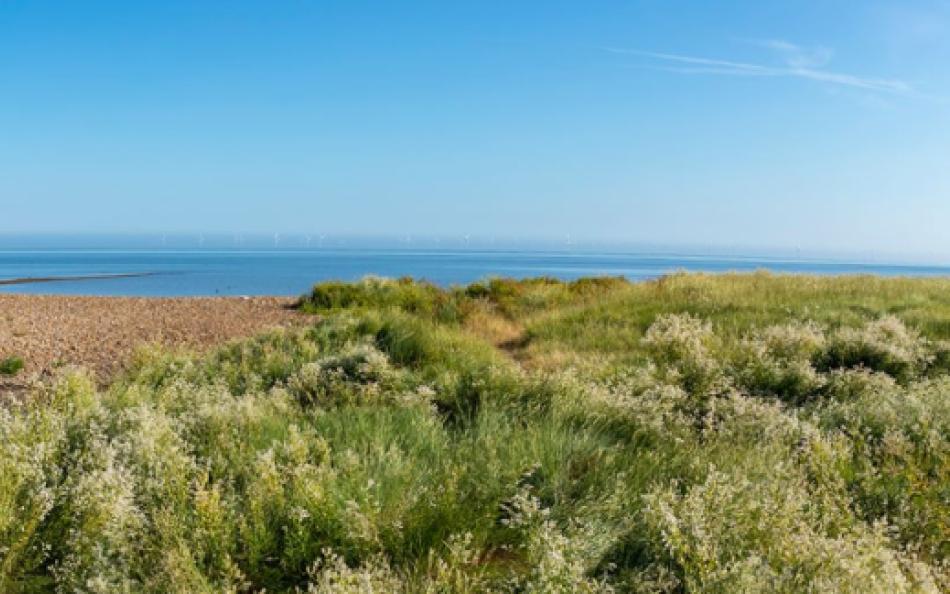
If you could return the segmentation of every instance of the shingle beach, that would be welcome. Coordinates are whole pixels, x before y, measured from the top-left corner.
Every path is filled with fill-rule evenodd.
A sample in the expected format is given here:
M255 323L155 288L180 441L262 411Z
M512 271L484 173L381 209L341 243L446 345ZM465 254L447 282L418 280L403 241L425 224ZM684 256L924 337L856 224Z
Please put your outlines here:
M304 322L308 318L292 308L294 299L278 297L174 298L90 297L0 294L0 357L17 356L25 361L25 369L14 378L0 378L0 392L22 389L32 378L49 375L63 365L79 365L92 370L100 381L107 380L125 365L136 348L143 344L161 344L169 347L202 350L232 339L250 335L268 328L290 326Z

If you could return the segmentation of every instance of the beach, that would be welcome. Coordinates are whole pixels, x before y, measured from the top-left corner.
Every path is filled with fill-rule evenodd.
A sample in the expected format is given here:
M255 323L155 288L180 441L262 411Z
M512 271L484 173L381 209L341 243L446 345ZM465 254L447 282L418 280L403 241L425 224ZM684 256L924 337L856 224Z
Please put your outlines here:
M201 351L232 339L248 336L269 328L290 326L304 322L308 318L292 308L295 299L282 297L156 298L61 296L0 294L0 359L14 355L23 359L26 368L13 378L0 378L0 392L23 389L33 378L51 376L57 368L70 365L81 366L94 372L99 382L106 382L125 366L137 347L146 344L160 344L167 347Z

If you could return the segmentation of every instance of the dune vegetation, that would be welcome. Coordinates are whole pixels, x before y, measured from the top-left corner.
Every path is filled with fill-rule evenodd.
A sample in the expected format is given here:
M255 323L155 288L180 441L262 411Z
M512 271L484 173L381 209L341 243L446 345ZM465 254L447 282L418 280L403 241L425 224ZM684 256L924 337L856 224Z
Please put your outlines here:
M861 592L942 592L950 583L950 280L761 275L675 275L642 284L615 279L489 281L447 290L406 279L319 284L299 304L315 317L305 328L266 333L201 356L143 349L129 372L103 390L79 369L0 409L0 592Z
M22 358L15 356L10 356L8 357L0 358L0 375L11 376L15 375L23 369L24 365Z

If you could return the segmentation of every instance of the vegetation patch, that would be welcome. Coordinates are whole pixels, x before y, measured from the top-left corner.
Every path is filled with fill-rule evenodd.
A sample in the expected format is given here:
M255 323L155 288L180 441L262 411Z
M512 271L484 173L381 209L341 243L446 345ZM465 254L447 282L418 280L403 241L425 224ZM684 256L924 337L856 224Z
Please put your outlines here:
M755 275L678 275L639 285L615 279L492 281L446 290L409 280L317 285L301 307L321 314L309 327L265 333L196 358L143 349L130 372L104 391L74 370L38 388L33 397L0 409L0 592L818 592L942 592L950 588L950 377L947 373L948 281ZM517 346L499 344L514 334Z
M4 358L0 358L0 375L5 376L13 376L20 372L24 367L24 362L21 357L11 356Z

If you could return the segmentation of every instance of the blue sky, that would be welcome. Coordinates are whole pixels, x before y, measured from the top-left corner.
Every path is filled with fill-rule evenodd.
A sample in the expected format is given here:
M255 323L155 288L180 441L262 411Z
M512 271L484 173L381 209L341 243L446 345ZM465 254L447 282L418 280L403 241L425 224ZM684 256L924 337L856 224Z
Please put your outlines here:
M0 232L220 232L457 235L617 241L950 256L950 1L849 2L830 0L783 2L632 1L628 2L176 2L0 2Z

